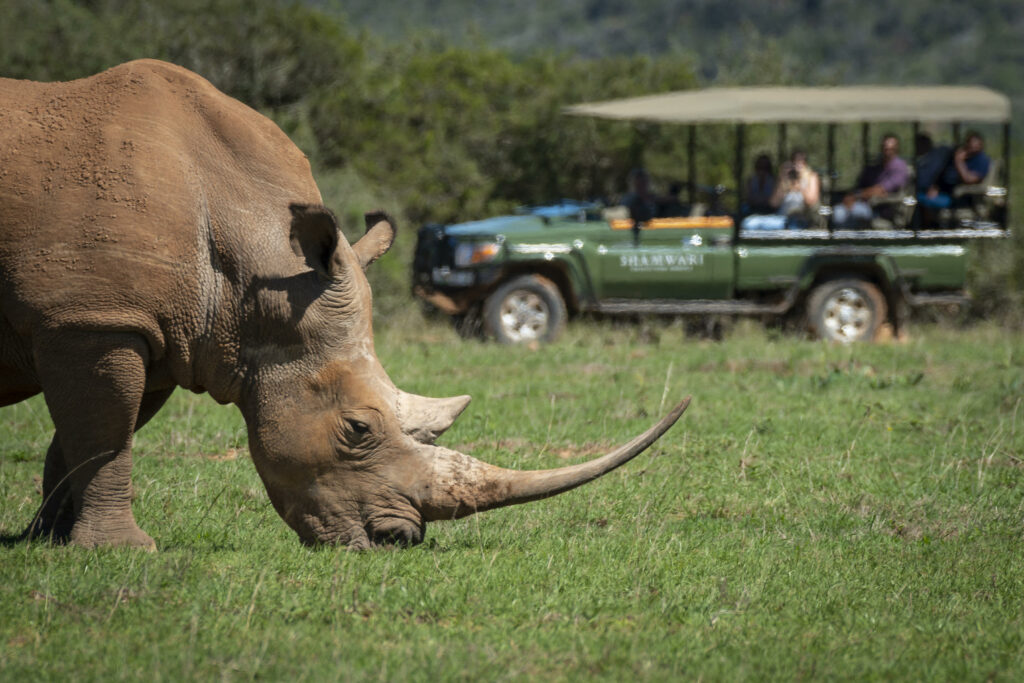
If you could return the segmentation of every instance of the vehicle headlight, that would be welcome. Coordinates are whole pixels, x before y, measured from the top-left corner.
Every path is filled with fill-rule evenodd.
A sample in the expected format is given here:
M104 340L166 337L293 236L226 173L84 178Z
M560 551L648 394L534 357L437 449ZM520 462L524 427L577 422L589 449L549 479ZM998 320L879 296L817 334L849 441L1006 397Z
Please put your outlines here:
M500 249L500 245L495 242L486 242L482 243L461 243L457 245L454 254L454 265L457 267L465 267L490 261L498 256Z

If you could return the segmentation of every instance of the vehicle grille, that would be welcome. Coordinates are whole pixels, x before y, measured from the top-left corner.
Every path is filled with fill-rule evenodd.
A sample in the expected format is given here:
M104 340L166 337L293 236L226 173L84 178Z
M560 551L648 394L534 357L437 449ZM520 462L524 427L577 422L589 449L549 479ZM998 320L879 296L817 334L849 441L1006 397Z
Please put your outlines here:
M454 242L445 233L443 224L427 224L419 229L413 263L413 285L431 286L431 274L433 269L446 266L450 268L453 264Z

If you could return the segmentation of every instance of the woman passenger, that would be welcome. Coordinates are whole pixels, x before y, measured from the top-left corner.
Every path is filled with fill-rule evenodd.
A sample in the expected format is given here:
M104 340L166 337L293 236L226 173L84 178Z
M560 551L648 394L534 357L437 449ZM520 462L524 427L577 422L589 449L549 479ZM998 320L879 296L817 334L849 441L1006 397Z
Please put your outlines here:
M818 174L808 166L805 151L796 148L791 154L790 161L783 164L770 201L775 213L767 215L751 215L744 219L741 226L744 230L803 229L811 226L820 198L820 180Z

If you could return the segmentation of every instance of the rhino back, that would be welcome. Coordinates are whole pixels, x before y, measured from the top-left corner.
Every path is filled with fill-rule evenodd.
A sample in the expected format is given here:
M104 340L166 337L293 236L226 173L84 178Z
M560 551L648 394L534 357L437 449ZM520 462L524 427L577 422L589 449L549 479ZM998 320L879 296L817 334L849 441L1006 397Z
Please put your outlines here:
M0 302L6 322L21 336L28 336L37 325L132 330L146 334L157 357L171 346L186 364L204 327L219 311L228 315L233 299L255 277L289 275L301 267L288 247L289 202L317 203L321 200L305 157L272 122L183 68L150 59L119 66L92 77L63 84L0 80Z

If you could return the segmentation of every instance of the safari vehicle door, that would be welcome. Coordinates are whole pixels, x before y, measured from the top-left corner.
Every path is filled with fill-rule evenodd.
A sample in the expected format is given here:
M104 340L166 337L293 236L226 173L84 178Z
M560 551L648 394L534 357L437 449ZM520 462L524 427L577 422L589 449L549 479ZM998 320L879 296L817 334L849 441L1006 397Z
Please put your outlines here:
M632 219L613 219L609 221L611 229L607 241L597 244L596 253L599 273L597 298L602 299L660 299L664 300L723 299L732 297L734 274L734 257L732 245L733 221L728 217L682 217L678 218L657 218L641 224L636 231Z

